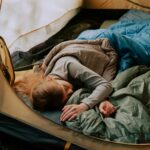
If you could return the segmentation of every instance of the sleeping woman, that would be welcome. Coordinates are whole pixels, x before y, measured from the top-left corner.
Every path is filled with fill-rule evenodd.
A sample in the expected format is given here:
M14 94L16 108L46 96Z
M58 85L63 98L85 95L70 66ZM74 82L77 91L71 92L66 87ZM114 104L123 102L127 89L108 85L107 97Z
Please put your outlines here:
M115 107L106 99L112 91L112 87L109 81L113 79L115 75L117 67L117 55L114 49L112 48L107 39L100 39L98 40L74 40L63 42L54 47L49 53L44 60L41 66L37 66L40 71L26 75L20 79L15 83L14 87L17 92L21 92L29 96L32 102L34 109L42 111L46 109L62 109L62 113L59 120L63 121L75 119L78 114L92 108L99 103L100 112L106 117L110 116L111 114L115 112ZM75 104L65 105L71 94L76 90L83 87L90 90L91 94L87 97L81 100L80 104Z

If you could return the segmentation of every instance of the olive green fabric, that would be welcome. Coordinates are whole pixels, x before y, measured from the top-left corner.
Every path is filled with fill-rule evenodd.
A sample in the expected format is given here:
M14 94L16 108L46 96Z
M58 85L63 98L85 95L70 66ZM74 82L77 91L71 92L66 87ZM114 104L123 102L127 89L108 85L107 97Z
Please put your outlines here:
M76 119L72 121L66 121L66 126L72 129L83 133L83 134L97 137L112 141L128 143L150 143L150 68L145 66L135 66L121 73L113 80L112 84L114 88L114 91L110 97L110 101L116 106L117 110L115 114L110 117L104 118L100 112L97 106L89 110L78 115ZM75 103L79 103L82 98L87 97L90 92L85 89L80 89L73 94L70 98L67 104Z

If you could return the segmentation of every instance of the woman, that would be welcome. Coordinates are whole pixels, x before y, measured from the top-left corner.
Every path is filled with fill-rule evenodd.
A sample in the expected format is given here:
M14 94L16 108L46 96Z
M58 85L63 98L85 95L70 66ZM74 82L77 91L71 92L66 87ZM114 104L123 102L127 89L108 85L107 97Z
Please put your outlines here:
M75 118L78 114L82 112L92 108L96 105L100 103L100 111L107 117L111 115L111 114L115 112L115 107L107 100L105 100L109 95L112 91L112 85L99 74L105 72L106 66L106 61L108 61L108 57L104 57L104 49L102 46L107 45L105 40L99 40L97 41L85 42L81 42L77 41L69 43L69 48L67 43L63 43L57 46L53 49L50 52L43 62L41 71L43 69L44 77L41 73L33 74L27 77L22 80L17 82L23 83L22 88L26 90L25 94L29 95L32 100L34 108L40 110L48 109L57 108L63 107L62 112L60 119L62 121L71 120ZM68 99L70 95L77 89L83 87L89 89L91 92L90 96L83 99L80 104L73 104L64 106ZM57 58L51 69L48 74L44 74L48 72L48 71L44 69L48 68L47 63L49 62L48 59L53 57L50 55L54 55L54 58ZM96 60L101 61L99 60L103 59L103 61L98 63L97 64L93 63L94 67L92 68L92 64L89 60L92 56L88 54L92 54ZM106 48L107 52L109 57L111 57L110 53L110 49ZM70 48L76 50L76 52L70 53ZM57 53L55 53L59 51L58 55L62 57L57 57ZM98 70L95 66L99 67L100 66L104 66L99 68ZM102 72L97 74L97 70ZM85 59L81 63L81 56L82 56L82 60ZM31 87L27 88L23 87L24 86ZM60 47L64 49L59 50ZM112 54L114 56L114 49ZM68 57L68 50L70 55ZM103 51L99 51L101 48ZM82 53L85 55L79 55ZM89 50L86 48L90 47ZM104 74L108 77L109 75ZM61 55L61 50L63 55ZM103 58L101 55L102 52ZM51 62L54 62L52 59ZM100 48L100 44L102 45ZM27 78L30 77L30 79ZM32 82L29 81L32 80ZM111 51L112 53L112 48ZM112 58L111 61L112 63Z

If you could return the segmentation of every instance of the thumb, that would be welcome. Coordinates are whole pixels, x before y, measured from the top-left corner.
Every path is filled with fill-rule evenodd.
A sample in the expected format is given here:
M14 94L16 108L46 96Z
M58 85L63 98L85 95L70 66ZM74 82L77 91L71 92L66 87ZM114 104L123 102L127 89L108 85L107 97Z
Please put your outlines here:
M104 114L106 114L106 109L104 105L100 107L100 112Z

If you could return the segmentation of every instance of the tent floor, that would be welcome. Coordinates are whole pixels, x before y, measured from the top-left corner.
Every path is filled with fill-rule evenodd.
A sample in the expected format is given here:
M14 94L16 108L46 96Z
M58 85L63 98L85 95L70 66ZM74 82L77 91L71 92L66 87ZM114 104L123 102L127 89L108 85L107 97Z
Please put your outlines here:
M41 150L64 150L64 149L66 142L66 141L61 140L61 139L48 134L37 129L21 122L15 119L9 117L5 115L0 113L0 125L1 123L0 130L0 150L26 150L30 149ZM70 150L86 150L82 148L73 144L70 146Z
M0 150L23 150L32 149L41 150L39 149L38 149L30 144L27 144L27 143L15 138L10 136L11 135L7 135L3 133L0 133Z

